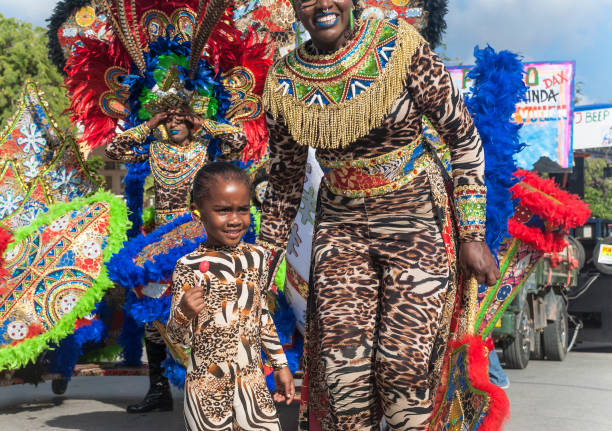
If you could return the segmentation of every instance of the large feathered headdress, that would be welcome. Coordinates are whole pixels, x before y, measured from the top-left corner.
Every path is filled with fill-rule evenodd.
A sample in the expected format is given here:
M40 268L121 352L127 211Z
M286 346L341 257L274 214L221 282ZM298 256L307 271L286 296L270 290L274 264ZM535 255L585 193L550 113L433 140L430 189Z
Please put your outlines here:
M82 141L91 147L103 145L113 137L117 128L133 126L147 120L157 112L168 107L188 107L198 114L223 122L241 123L249 141L244 156L257 158L265 151L266 135L260 96L267 70L271 64L272 47L267 39L261 39L249 29L244 34L236 29L227 7L229 0L138 1L112 0L98 0L94 3L71 10L74 19L65 21L57 30L57 39L69 39L63 54L65 61L66 85L71 95L72 120L85 126ZM97 27L95 31L84 31L76 25L79 19ZM66 7L57 6L56 12L66 14ZM67 27L65 22L72 22L76 27Z

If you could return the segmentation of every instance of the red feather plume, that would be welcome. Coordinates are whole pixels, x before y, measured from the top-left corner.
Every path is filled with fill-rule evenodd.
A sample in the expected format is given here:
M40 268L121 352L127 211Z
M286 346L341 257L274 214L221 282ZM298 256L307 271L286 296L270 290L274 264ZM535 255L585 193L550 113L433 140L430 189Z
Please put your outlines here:
M127 54L121 45L116 40L110 43L87 38L80 38L83 46L77 48L75 54L68 58L65 69L66 74L65 85L71 97L70 109L72 122L83 124L85 128L80 141L92 148L104 145L114 137L118 119L107 116L100 107L100 98L109 88L105 80L105 74L108 68L116 66L128 69L130 63Z
M253 91L256 95L262 95L267 73L273 62L272 56L274 51L273 42L269 41L266 35L262 40L253 29L249 28L245 36L232 25L230 20L223 20L217 25L210 39L206 52L208 62L218 71L228 71L238 66L245 67L251 71L255 79L255 85ZM243 153L243 160L258 160L265 154L267 147L268 134L264 115L257 119L243 122L243 129L248 141Z

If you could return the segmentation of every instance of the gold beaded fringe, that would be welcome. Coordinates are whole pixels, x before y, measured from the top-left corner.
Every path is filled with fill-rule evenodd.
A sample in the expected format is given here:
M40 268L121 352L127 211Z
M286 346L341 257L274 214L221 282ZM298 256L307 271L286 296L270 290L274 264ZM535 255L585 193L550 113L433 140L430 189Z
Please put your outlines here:
M298 100L292 95L283 95L283 91L278 90L278 81L275 77L274 67L271 68L265 85L263 97L265 107L275 119L279 116L283 118L292 136L298 144L317 148L328 149L345 148L357 139L366 135L374 128L380 126L404 87L409 73L412 58L417 49L425 42L421 35L411 26L400 18L398 29L396 45L389 61L378 79L357 96L347 101L324 107L314 104L308 105L304 102Z

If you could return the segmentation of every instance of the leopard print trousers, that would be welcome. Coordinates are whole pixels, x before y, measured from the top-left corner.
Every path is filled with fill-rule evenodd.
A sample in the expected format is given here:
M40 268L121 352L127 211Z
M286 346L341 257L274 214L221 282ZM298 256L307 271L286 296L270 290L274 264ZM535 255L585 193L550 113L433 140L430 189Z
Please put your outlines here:
M383 196L353 199L334 195L323 185L320 193L315 235L313 241L313 258L307 341L308 386L310 418L316 417L323 430L377 430L383 413L391 430L425 430L432 406L430 387L432 353L451 276L449 262L440 228L440 215L436 208L427 174L423 173L402 189Z

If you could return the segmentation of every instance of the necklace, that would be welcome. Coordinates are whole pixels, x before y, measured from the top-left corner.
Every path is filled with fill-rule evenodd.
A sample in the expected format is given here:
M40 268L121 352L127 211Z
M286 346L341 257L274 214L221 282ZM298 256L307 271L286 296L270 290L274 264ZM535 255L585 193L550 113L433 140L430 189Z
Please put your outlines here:
M164 141L158 140L154 140L151 145L149 158L151 170L156 182L166 187L175 187L187 181L191 181L196 172L203 164L207 156L207 147L198 141L193 142L185 147L172 145Z
M282 117L295 141L300 144L320 148L344 148L382 123L406 83L412 57L424 40L416 30L403 20L366 20L359 26L354 37L342 48L333 53L321 55L313 54L312 45L307 42L277 61L271 70L264 89L264 104L274 117Z

